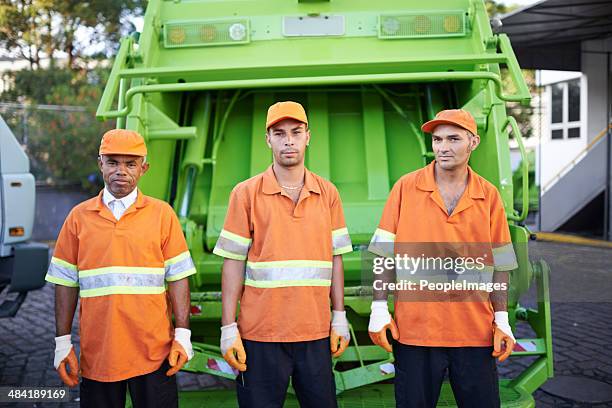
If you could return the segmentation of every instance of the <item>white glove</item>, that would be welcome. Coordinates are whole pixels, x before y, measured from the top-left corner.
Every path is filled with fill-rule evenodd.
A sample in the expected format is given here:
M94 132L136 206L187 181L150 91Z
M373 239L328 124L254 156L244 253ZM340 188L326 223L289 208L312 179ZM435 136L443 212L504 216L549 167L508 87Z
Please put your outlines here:
M371 305L371 313L369 322L368 331L375 333L380 332L385 326L389 325L392 319L388 309L387 301L383 300L379 300L377 301L373 301Z
M55 337L55 341L56 345L54 357L54 366L56 371L62 361L67 357L72 349L71 336L70 334L62 336Z
M221 354L225 355L229 349L233 346L236 339L240 338L238 327L236 322L221 327L221 335L220 342Z
M337 311L333 310L332 313L332 317L331 328L336 331L337 334L345 338L350 343L350 334L349 325L348 321L346 317L346 311Z
M189 329L181 328L175 328L175 335L174 340L178 342L183 348L187 354L188 361L193 358L194 354L190 338L191 336L191 332Z
M228 364L239 371L246 371L247 368L246 363L246 354L239 332L236 322L221 327L221 336L220 343L221 353Z
M508 336L512 338L516 343L516 340L513 335L512 330L509 323L508 312L504 311L494 312L494 322L497 327Z

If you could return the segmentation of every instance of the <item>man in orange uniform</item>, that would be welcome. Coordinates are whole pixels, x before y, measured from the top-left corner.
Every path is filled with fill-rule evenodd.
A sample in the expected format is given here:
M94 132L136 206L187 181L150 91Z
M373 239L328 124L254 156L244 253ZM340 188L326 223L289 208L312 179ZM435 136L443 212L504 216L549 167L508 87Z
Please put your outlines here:
M77 205L69 214L60 232L46 279L55 284L56 346L54 365L65 384L72 387L78 385L79 364L71 342L71 326L78 299L80 295L80 357L82 380L80 387L81 407L124 407L128 387L134 407L178 407L178 398L175 374L193 355L189 326L190 295L187 277L196 272L179 222L172 208L165 202L142 194L136 187L139 179L149 168L146 158L147 151L144 139L136 132L116 128L104 134L100 145L98 163L106 185L98 196ZM175 319L175 329L170 319L173 311Z
M266 126L266 140L273 153L273 163L266 171L238 184L231 193L225 224L213 252L224 258L222 277L222 296L223 300L221 350L228 363L240 371L237 381L237 394L240 407L281 407L285 399L290 377L301 407L336 407L335 385L330 358L341 355L350 340L348 323L344 309L343 296L344 287L342 254L352 251L352 244L346 227L339 193L333 184L304 168L304 154L311 138L306 114L302 106L295 102L279 102L269 107ZM240 314L236 324L236 306L240 298ZM333 312L330 326L330 294Z
M370 252L385 258L395 257L416 247L446 255L447 251L439 248L469 248L481 252L483 268L498 286L494 291L475 289L463 291L459 288L432 298L426 290L410 294L395 292L395 320L388 314L386 289L375 290L369 327L370 336L374 343L391 352L385 330L390 329L394 339L396 403L398 407L436 407L446 370L459 407L495 407L500 405L495 357L502 361L511 354L515 341L508 320L506 292L504 286L508 281L508 271L516 268L517 264L501 197L494 186L474 172L468 165L469 158L480 142L475 122L471 114L463 110L446 110L437 114L435 119L423 124L422 130L432 134L432 144L435 160L424 168L401 177L394 186L384 208L381 220L369 247ZM401 271L397 264L388 267L399 275ZM461 273L454 269L450 274Z

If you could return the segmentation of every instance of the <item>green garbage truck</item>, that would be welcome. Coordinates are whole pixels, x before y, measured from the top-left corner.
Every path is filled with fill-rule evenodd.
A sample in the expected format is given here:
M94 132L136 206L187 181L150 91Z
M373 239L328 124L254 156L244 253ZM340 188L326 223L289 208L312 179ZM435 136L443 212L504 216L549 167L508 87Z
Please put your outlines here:
M100 120L117 119L117 127L139 131L147 140L151 169L140 181L142 192L170 202L180 218L198 273L191 278L191 322L196 354L184 370L234 379L219 353L222 259L211 253L224 223L230 190L239 182L265 170L273 158L265 142L265 114L272 102L291 99L304 104L313 134L305 166L334 183L340 192L354 251L343 256L345 268L345 304L353 335L349 349L333 364L340 407L371 407L394 406L392 356L370 342L367 333L372 288L363 283L363 259L392 185L404 174L423 167L433 159L430 140L421 131L419 126L444 108L467 108L476 119L481 142L469 165L500 189L520 267L512 272L508 304L512 326L525 325L529 338L521 338L510 360L525 359L519 374L500 380L500 392L504 407L534 407L533 392L553 375L551 327L548 294L549 270L544 261L529 260L527 248L530 233L522 224L528 214L528 164L516 120L506 113L506 102L528 103L530 96L507 35L493 32L482 0L439 0L433 3L414 0L250 0L149 0L142 32L123 38L96 114ZM235 393L224 390L181 393L181 406L236 406ZM513 183L508 140L516 137L524 157L521 169L522 211L514 210ZM449 385L444 385L439 406L456 406ZM527 308L518 302L531 286L538 299ZM289 396L286 406L297 406L297 402Z

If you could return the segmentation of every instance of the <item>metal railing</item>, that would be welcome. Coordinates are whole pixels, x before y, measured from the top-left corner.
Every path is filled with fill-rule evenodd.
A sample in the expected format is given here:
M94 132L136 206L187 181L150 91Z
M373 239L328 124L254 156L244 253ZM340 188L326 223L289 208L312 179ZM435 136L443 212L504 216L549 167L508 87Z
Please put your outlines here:
M602 129L599 134L580 151L578 153L574 158L560 169L547 183L542 186L541 192L542 194L546 192L557 181L577 164L581 160L585 157L588 152L594 148L600 140L604 139L610 129L612 129L612 124L609 124L607 128Z

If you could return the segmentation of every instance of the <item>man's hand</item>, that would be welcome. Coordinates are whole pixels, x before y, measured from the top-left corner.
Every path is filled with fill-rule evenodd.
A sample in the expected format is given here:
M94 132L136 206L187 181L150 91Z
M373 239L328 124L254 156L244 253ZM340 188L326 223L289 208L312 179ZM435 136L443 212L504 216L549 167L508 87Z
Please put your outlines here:
M350 341L349 323L346 317L346 311L338 311L334 310L332 313L332 317L330 337L330 342L332 357L336 358L341 356L347 347Z
M371 312L368 330L369 331L369 335L373 343L383 348L388 352L392 352L392 347L389 343L386 334L387 329L390 329L393 339L397 340L399 337L399 331L395 323L388 310L387 301L383 300L373 301L371 307Z
M180 328L175 328L175 336L168 358L169 363L171 367L166 373L167 376L175 375L194 355L190 339L191 333L190 329Z
M246 361L246 354L238 329L236 322L221 327L221 335L220 346L222 355L229 365L242 372L247 370Z
M74 351L74 348L71 343L71 335L70 334L63 336L55 337L56 345L54 359L54 365L62 382L69 387L76 387L79 383L79 367L78 360ZM68 365L69 371L65 370Z
M516 341L513 335L508 319L508 312L495 312L494 327L494 350L492 354L493 357L497 357L499 362L505 361L512 353Z

